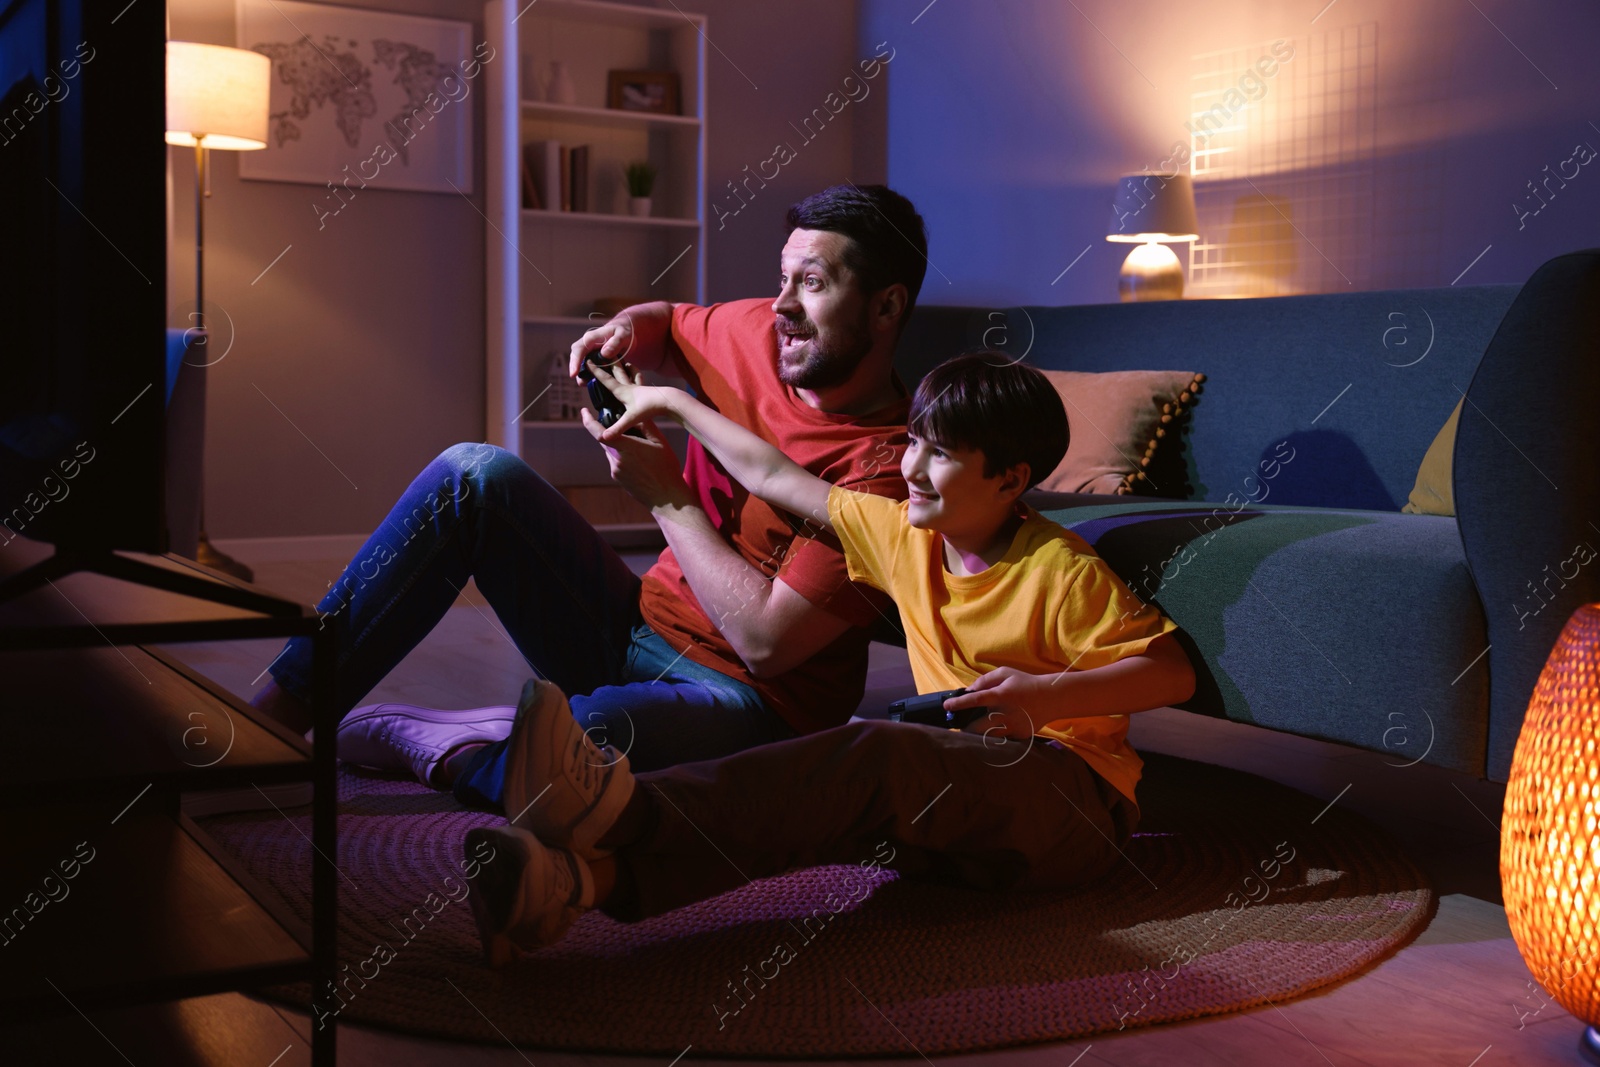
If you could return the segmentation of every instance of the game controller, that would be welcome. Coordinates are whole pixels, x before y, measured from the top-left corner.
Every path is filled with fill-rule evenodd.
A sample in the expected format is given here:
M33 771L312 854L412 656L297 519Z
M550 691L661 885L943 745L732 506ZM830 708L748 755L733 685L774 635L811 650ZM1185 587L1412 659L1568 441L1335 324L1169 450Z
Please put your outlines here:
M986 706L952 711L945 710L942 703L948 698L965 694L966 690L962 688L927 694L892 702L887 710L890 721L915 723L944 728L961 729L989 711Z
M619 420L625 411L625 407L606 386L597 379L586 360L579 372L578 379L585 387L597 418L605 428L609 428ZM634 427L627 430L624 434L642 439L646 436L643 432Z

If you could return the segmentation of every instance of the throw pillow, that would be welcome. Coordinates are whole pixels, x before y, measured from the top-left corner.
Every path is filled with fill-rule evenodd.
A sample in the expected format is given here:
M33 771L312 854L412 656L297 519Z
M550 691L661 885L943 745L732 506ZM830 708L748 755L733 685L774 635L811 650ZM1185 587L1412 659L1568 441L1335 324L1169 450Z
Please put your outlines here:
M1459 419L1464 401L1464 396L1452 412L1426 452L1407 503L1401 510L1405 513L1450 516L1455 516L1453 493L1453 455Z
M1184 421L1207 376L1187 371L1120 371L1097 373L1044 370L1064 402L1071 431L1070 446L1059 466L1037 486L1045 491L1114 494L1184 495L1182 486L1161 484L1167 477L1152 477L1150 469L1163 439L1175 446Z

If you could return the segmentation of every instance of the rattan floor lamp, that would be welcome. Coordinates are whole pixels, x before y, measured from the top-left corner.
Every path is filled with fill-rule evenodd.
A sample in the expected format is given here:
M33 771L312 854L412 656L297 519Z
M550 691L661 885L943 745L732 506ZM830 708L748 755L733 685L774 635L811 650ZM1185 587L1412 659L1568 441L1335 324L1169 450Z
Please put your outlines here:
M1516 943L1535 980L1560 1004L1588 1026L1580 1041L1580 1052L1588 1062L1600 1064L1600 910L1600 603L1581 606L1566 624L1538 680L1515 749L1503 815L1500 866L1507 917Z

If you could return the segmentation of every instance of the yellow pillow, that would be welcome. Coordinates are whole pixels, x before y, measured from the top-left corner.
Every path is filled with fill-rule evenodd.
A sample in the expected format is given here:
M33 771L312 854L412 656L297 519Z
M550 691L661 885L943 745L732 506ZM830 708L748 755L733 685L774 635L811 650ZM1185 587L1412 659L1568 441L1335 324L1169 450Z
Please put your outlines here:
M1459 418L1464 400L1463 396L1434 439L1423 459L1407 504L1401 509L1403 513L1455 516L1452 481L1453 455Z

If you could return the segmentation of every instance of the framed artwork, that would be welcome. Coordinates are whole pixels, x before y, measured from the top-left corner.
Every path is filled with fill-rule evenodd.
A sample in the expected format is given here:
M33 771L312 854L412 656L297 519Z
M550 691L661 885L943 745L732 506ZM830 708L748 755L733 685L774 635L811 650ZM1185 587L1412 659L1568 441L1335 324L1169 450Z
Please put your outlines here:
M243 179L328 184L353 190L365 187L473 193L473 93L494 51L485 43L469 50L470 23L287 0L236 0L238 47L264 54L273 62L267 149L239 154L240 175Z
M608 73L608 108L676 115L680 113L680 85L678 73L671 71L643 71L613 70Z

